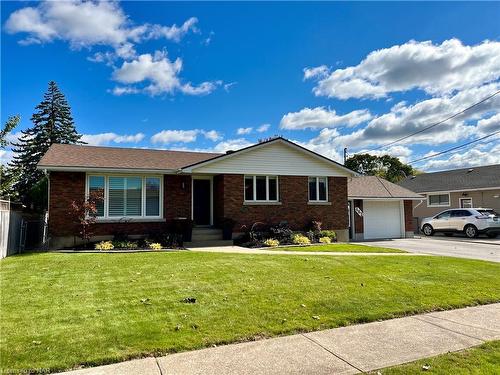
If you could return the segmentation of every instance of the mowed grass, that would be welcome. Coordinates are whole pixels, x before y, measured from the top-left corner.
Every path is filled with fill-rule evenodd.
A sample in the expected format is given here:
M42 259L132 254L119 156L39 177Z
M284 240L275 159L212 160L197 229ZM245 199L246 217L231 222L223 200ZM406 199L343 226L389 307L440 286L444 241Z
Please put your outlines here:
M480 346L458 352L450 353L427 359L421 360L407 364L386 369L379 371L384 375L403 375L420 374L424 373L429 374L453 375L488 374L500 374L500 341L491 341ZM424 370L424 365L428 370Z
M0 261L1 302L0 315L0 366L3 371L50 371L115 362L135 357L194 349L219 344L328 328L434 310L457 308L468 305L496 302L500 300L500 264L453 258L396 256L342 257L255 255L184 252L124 254L73 254L49 253L14 256ZM196 304L181 302L186 297L196 297Z
M321 252L342 252L365 253L406 253L403 250L387 248L370 246L354 244L328 244L324 245L298 246L285 247L265 248L271 250L294 251Z

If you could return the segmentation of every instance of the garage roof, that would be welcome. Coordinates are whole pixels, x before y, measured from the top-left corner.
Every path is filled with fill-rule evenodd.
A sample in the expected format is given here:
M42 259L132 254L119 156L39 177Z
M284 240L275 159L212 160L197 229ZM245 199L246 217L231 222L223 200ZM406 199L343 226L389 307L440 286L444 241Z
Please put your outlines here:
M361 176L348 179L348 198L373 199L398 199L396 198L412 200L425 199L421 195L376 176Z

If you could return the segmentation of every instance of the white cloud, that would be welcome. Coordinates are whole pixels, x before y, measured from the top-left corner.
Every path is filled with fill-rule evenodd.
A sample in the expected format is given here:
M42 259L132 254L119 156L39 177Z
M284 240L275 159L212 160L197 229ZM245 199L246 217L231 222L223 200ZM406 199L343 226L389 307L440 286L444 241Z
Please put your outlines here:
M477 122L477 126L476 127L477 131L480 135L484 135L492 133L500 130L500 113L496 113L498 114L492 116L488 118L483 119Z
M253 144L253 143L243 138L239 138L237 139L232 139L221 142L216 145L213 149L214 152L225 152L230 150L233 151L250 146Z
M422 42L410 41L404 44L373 51L358 65L336 70L326 75L325 66L304 70L304 78L317 78L317 84L313 90L316 95L342 99L357 98L376 98L385 97L388 93L419 89L431 95L452 93L456 90L470 89L497 80L500 75L500 42L492 41L485 41L477 45L471 46L463 45L459 39L449 39L440 44L434 44L429 41Z
M195 17L188 18L180 27L176 25L168 26L153 24L134 25L117 1L77 1L45 1L34 7L26 7L13 12L6 21L5 28L8 33L26 33L28 37L21 41L25 44L50 42L57 39L69 42L73 48L90 47L96 45L105 45L114 47L119 56L132 56L133 44L143 40L163 38L177 42L189 32L198 32L196 25L198 21Z
M321 78L326 76L329 72L329 68L325 65L321 65L321 66L310 68L305 68L303 69L304 75L304 80L310 79L313 78Z
M334 128L332 129L325 128L315 137L309 140L304 142L298 141L293 141L299 144L308 149L323 155L334 160L341 162L342 160L341 155L337 149L337 145L333 146L335 139L340 136L338 130Z
M6 165L11 161L13 157L13 153L12 150L8 150L4 149L5 150L0 149L0 165Z
M151 137L151 142L155 144L183 143L187 143L196 142L198 135L203 135L205 138L214 142L221 140L223 137L221 133L215 130L191 129L193 130L164 130L159 132L155 134Z
M458 151L450 156L445 154L442 158L430 159L420 164L421 163L415 165L418 169L422 169L427 171L444 170L470 167L495 164L500 164L500 143L497 141L484 146L479 145L466 151L462 150Z
M153 95L158 95L163 93L167 93L171 94L178 91L188 95L205 95L213 91L220 83L219 81L215 82L204 82L197 86L194 86L190 83L182 84L178 75L182 69L182 60L178 57L174 62L169 59L166 52L156 51L154 55L150 54L144 54L140 55L135 59L129 62L123 62L122 66L114 71L113 76L114 80L123 84L139 84L144 82L149 83L141 89L129 86L115 88L115 94L120 95L126 93L134 93L143 91Z
M57 40L65 41L74 49L98 47L101 49L86 58L90 61L114 67L121 64L114 72L113 78L120 83L141 83L146 81L150 84L142 88L134 87L115 87L111 92L116 95L143 93L154 95L179 92L189 95L208 95L223 83L221 81L203 82L198 85L180 82L178 75L182 67L182 59L168 60L165 52L157 52L153 55L149 53L138 55L136 51L136 44L152 39L165 39L178 42L190 32L199 33L196 16L189 18L180 26L175 25L169 26L148 23L135 25L117 1L74 1L43 1L35 7L25 7L11 13L5 24L5 30L10 34L20 33L27 34L20 44L48 43Z
M500 88L500 83L495 83L468 90L464 90L452 96L446 96L424 100L413 105L409 105L405 103L398 103L388 112L372 119L365 128L346 134L340 135L331 141L331 147L347 147L357 149L371 145L381 145L421 130L479 101ZM500 106L500 94L475 107L464 114L400 142L399 145L420 144L433 145L447 143L453 143L471 136L482 130L475 127L476 122L487 116L497 113Z
M252 127L248 127L244 128L242 127L243 128L238 128L237 130L237 134L240 135L244 135L249 134L251 133L253 129Z
M82 141L87 143L87 144L96 146L101 145L106 145L112 143L138 143L142 141L145 136L143 133L139 133L131 135L121 135L111 132L106 133L94 134L84 134L81 139Z
M123 95L139 93L141 91L137 89L137 88L129 86L115 86L111 91L114 95L119 96Z
M237 82L229 82L231 83L227 83L223 85L224 90L227 92L229 92L233 86L237 84Z
M184 143L195 142L200 131L196 129L193 130L164 130L155 134L151 138L151 142L155 144L160 144L177 143L175 142Z
M215 142L221 140L223 137L221 133L215 130L212 130L208 131L202 131L205 138Z
M189 32L199 33L199 31L196 25L198 23L198 19L196 17L192 17L187 20L179 27L175 24L171 26L152 25L149 33L147 38L157 39L163 37L167 39L172 40L178 42Z
M367 153L375 156L379 156L388 155L398 158L405 163L409 161L409 157L414 153L409 147L405 146L398 145L394 145L389 147L382 150L375 150L371 151L367 150L360 150L359 153Z
M285 129L294 130L311 128L312 129L346 126L350 127L358 125L371 119L372 116L368 110L359 110L353 111L344 115L337 115L336 111L324 107L308 108L307 107L297 112L291 112L283 116L280 123L280 128Z
M259 126L256 130L256 131L260 133L268 131L271 125L267 123L265 124L263 124Z

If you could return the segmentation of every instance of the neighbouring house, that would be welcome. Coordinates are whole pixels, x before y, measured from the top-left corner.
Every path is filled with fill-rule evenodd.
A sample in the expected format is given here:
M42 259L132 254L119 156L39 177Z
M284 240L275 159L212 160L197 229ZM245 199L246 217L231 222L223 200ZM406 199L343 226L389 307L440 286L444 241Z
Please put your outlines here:
M256 222L276 224L284 221L288 222L292 229L302 230L313 220L321 220L323 228L336 230L339 241L349 241L349 226L347 180L356 173L333 161L280 137L236 151L223 154L58 144L53 144L40 161L38 168L45 171L49 178L49 200L48 215L51 246L57 248L73 245L77 226L68 219L68 211L72 201L81 200L92 191L104 191L104 201L98 205L98 218L93 230L96 240L112 238L114 233L119 232L134 236L143 236L154 230L163 230L168 223L177 218L193 219L194 224L193 241L204 239L219 240L220 232L213 228L220 228L226 218L234 220L236 234Z
M438 213L449 208L491 208L500 212L500 164L486 166L476 167L421 174L409 177L402 181L399 185L416 192L424 196L423 202L414 202L413 215L419 219L433 216Z
M424 198L421 195L376 176L361 176L359 177L353 177L348 179L348 186L350 237L355 240L381 239L413 237L415 226L412 212L413 202L420 201Z

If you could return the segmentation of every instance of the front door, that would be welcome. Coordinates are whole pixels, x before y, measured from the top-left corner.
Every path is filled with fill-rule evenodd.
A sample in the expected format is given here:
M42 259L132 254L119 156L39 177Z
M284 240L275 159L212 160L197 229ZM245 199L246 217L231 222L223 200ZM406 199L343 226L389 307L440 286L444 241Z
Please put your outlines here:
M211 225L211 180L207 179L193 179L193 219L195 225Z

